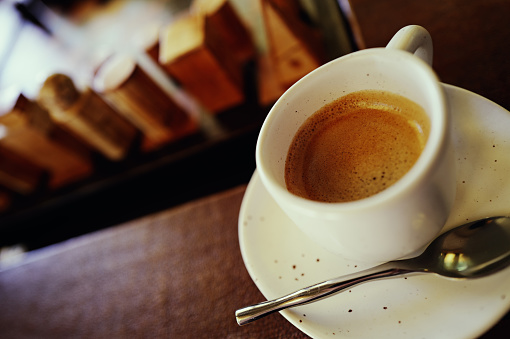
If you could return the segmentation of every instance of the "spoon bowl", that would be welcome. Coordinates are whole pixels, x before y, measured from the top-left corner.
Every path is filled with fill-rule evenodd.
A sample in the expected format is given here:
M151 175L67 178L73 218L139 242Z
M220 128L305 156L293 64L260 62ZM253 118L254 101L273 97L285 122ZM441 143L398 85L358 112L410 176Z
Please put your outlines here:
M243 308L236 311L236 319L239 325L247 324L274 312L300 305L307 304L328 297L365 282L393 277L408 274L433 274L452 279L470 279L483 277L504 269L510 265L510 217L492 217L468 223L445 232L430 243L423 253L411 259L392 261L358 272L328 280L302 289L282 297Z
M486 276L510 265L510 217L493 217L469 223L451 230L441 235L433 241L421 255L409 260L421 264L422 271L427 271L451 278L476 278ZM405 264L406 261L399 261Z

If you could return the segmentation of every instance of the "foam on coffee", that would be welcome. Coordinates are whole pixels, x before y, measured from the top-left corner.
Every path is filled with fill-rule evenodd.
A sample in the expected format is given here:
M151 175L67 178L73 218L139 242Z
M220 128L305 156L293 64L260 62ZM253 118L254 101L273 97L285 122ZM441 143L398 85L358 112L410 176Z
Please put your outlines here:
M389 92L369 90L349 94L321 108L305 121L295 136L288 152L285 168L285 178L287 187L290 192L308 199L329 202L342 202L358 200L377 194L397 181L413 166L424 148L429 131L430 125L427 115L420 106L406 98Z

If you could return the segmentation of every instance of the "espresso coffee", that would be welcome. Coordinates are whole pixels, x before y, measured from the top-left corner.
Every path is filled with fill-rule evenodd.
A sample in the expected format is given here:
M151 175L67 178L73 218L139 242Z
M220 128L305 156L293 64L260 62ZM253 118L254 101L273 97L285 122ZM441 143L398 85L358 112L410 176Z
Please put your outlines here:
M419 105L408 99L399 95L383 91L365 90L346 95L324 106L306 120L294 137L288 152L285 167L285 178L287 189L292 193L308 199L326 202L345 202L358 200L377 194L393 184L408 172L417 160L423 150L429 133L430 123L425 111Z

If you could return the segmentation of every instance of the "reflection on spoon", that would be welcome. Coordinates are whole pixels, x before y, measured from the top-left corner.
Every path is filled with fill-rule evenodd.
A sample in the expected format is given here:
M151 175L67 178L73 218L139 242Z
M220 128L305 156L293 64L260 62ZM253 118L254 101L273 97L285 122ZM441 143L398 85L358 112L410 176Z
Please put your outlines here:
M356 285L369 281L397 276L405 274L430 273L453 279L465 279L482 277L496 272L510 265L510 217L493 217L468 223L446 232L434 240L421 255L410 259L389 262L369 269L336 278L310 286L274 300L264 302L237 310L235 314L238 325L244 325L274 312L283 310L288 308L313 302L343 291Z

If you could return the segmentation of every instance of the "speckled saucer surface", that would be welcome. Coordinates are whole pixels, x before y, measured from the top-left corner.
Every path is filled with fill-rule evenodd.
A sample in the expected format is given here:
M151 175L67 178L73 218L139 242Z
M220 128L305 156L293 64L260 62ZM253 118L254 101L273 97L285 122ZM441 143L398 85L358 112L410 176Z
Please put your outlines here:
M492 327L510 308L510 267L494 275L473 280L454 281L431 275L416 275L366 283L318 302L283 311L282 315L303 332L314 338L476 338ZM308 240L280 209L268 194L255 171L249 184L242 203L239 219L239 238L243 260L251 277L264 296L270 300L312 284L367 268L367 264L359 263L331 253ZM496 104L474 93L449 85L444 85L452 108L453 141L457 160L457 195L453 209L444 231L468 221L490 216L510 215L510 113Z

